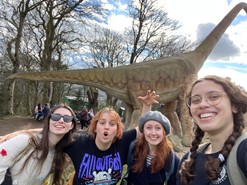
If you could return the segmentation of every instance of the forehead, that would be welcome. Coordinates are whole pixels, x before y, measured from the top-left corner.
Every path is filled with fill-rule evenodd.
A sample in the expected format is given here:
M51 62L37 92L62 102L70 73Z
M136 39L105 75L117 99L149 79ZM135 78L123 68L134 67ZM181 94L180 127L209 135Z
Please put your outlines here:
M112 114L111 116L110 112L102 112L99 118L102 119L112 119Z
M72 115L70 111L71 110L69 110L65 108L59 108L55 110L54 113L66 114L67 115Z
M204 80L200 82L199 82L196 84L194 86L191 92L191 96L198 95L208 94L208 93L216 91L219 92L224 92L224 90L222 86L210 80Z

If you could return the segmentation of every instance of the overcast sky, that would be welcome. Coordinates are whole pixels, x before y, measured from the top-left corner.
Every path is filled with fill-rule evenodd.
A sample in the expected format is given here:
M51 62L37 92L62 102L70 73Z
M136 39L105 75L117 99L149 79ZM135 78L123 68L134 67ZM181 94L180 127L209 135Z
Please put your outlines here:
M238 84L247 89L247 17L246 13L243 9L234 20L232 24L228 28L212 52L199 73L199 76L204 76L208 74L213 74L230 77ZM179 32L189 37L193 40L201 40L210 33L210 32L223 18L235 5L241 2L247 2L247 1L232 0L159 0L159 3L164 6L165 11L167 12L169 17L176 19L183 25ZM109 6L112 10L113 13L108 22L112 29L119 31L123 30L125 27L130 25L130 23L123 14L119 15L119 10L125 10L127 6L126 3L129 0L116 0L111 2Z

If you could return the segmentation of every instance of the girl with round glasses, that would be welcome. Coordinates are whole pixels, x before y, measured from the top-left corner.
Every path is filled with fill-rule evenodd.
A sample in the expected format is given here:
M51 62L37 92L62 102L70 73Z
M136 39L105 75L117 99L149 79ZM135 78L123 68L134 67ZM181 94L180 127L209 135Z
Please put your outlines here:
M215 184L220 185L231 185L227 167L228 166L227 159L236 141L244 132L245 123L244 114L247 110L247 97L246 93L228 79L216 76L207 76L196 81L193 85L189 94L188 102L187 103L195 125L194 132L194 140L192 141L192 145L189 152L181 159L180 168L178 174L177 185L211 185ZM247 139L245 139L238 145L237 152L237 160L235 161L246 178L247 178ZM202 142L204 135L208 135L209 143L200 148L199 146Z
M41 132L40 129L16 132L6 136L6 141L0 143L0 184L41 185L54 168L54 174L53 183L57 185L61 184L61 176L65 162L65 156L62 149L67 145L72 142L72 133L75 132L77 119L73 111L70 107L63 105L59 105L50 110Z

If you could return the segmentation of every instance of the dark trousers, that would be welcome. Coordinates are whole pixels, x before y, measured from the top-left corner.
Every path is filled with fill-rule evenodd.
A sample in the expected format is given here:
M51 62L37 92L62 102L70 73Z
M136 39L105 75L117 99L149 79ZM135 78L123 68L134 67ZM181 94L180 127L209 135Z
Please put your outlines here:
M0 185L12 185L12 177L11 179L9 168L7 171L7 175L6 173L5 178L2 184Z
M82 130L84 126L87 127L88 127L88 120L80 120L81 128Z

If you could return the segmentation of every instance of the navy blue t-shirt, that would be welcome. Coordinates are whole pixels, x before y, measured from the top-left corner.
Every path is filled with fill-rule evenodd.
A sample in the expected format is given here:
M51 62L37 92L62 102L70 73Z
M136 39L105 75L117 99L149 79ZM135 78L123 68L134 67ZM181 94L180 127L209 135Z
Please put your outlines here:
M198 152L198 156L196 161L195 170L195 176L191 184L192 185L231 185L228 177L227 170L227 166L226 168L227 163L226 161L222 164L223 166L220 175L221 175L217 180L210 182L211 181L207 178L207 174L204 166L206 157L209 156L217 158L219 154L219 152L211 154L205 154L201 152ZM247 139L246 139L242 141L238 147L237 152L237 162L239 167L245 175L247 179ZM177 185L181 185L179 178L179 175L177 175ZM181 163L180 164L186 159L188 155L186 155L181 159Z

